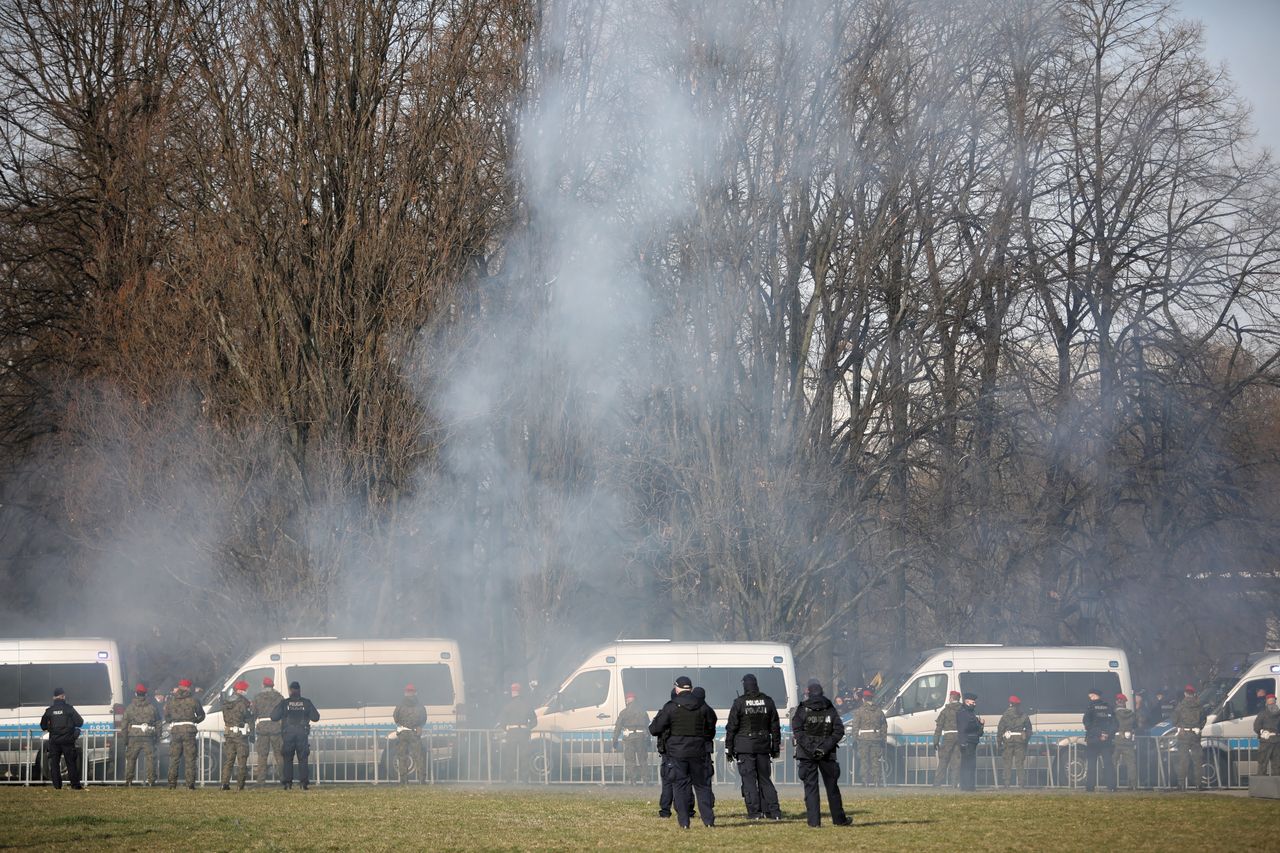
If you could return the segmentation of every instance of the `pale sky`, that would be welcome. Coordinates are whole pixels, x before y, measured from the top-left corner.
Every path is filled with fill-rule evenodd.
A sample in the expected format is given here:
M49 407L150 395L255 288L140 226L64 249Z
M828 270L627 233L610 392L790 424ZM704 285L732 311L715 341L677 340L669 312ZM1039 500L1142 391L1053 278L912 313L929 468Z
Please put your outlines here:
M1180 0L1183 17L1201 20L1205 26L1206 53L1212 61L1226 63L1239 91L1253 106L1253 123L1259 135L1259 142L1280 156L1280 0Z

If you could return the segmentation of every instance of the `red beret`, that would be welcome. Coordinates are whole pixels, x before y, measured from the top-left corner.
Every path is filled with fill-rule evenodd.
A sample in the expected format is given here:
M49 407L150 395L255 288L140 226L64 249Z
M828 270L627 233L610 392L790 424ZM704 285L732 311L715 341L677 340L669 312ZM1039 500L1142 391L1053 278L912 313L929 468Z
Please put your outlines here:
M275 684L271 676L265 676L262 680L262 685L265 687L271 687Z
M625 695L625 699L628 703L632 701L636 698L636 694L633 692L627 692Z
M407 684L404 689L404 693L416 693L416 687L412 684Z
M864 689L861 695L865 698L870 698L874 696L873 691L868 689Z
M141 683L135 684L135 693L146 693L147 691L145 684Z
M1192 685L1189 684L1184 687L1184 693L1192 694L1196 693L1196 688Z
M248 682L242 679L238 681L234 684L233 689L237 691L247 690L249 686Z
M953 690L949 692L949 698L960 698L962 694L958 691Z
M183 679L179 681L178 686L182 688L189 688L192 686L192 682L188 679Z
M1115 695L1115 700L1119 702L1127 702L1127 697L1124 693L1119 693Z
M1011 695L1008 701L1012 704L1020 704L1020 698L1015 695Z

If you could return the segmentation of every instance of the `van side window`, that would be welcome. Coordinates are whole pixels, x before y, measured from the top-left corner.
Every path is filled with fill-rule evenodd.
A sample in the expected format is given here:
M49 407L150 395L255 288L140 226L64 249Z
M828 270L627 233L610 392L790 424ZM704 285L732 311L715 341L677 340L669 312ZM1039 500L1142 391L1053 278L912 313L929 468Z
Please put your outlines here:
M581 673L576 677L559 693L558 709L564 711L601 705L607 700L610 678L610 670L594 670Z
M934 674L922 676L913 681L903 694L901 699L902 713L907 714L922 711L940 709L945 703L947 688L947 674Z
M74 705L110 705L112 701L112 689L107 665L100 663L33 663L0 665L0 707L13 708L24 706L43 707L49 704L53 688L61 685L67 692L69 701Z
M1275 678L1265 677L1248 681L1241 685L1231 697L1227 704L1227 712L1225 719L1238 719L1255 715L1265 701L1265 693L1275 693ZM1256 697L1258 690L1264 690L1263 698Z

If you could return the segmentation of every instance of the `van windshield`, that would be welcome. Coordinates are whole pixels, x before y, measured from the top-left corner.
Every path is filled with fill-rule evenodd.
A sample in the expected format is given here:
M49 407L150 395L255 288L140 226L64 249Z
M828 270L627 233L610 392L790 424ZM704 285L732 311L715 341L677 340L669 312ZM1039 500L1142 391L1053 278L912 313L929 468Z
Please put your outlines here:
M659 710L670 698L675 679L681 675L688 675L696 686L702 686L706 692L708 705L719 708L727 708L742 691L742 677L749 673L756 675L760 691L773 698L781 713L785 713L788 693L782 668L776 667L760 667L736 666L731 667L677 668L623 668L622 675L624 693L634 691L641 706L650 711Z
M391 663L370 665L317 665L291 666L286 669L286 683L299 681L303 696L311 699L318 709L396 705L403 696L403 688L408 684L414 684L420 702L425 705L454 705L454 690L450 667L445 664L429 664Z
M8 708L29 707L47 707L52 701L52 691L60 686L67 692L67 701L73 705L111 705L113 699L108 666L103 663L41 663L0 665L0 707Z

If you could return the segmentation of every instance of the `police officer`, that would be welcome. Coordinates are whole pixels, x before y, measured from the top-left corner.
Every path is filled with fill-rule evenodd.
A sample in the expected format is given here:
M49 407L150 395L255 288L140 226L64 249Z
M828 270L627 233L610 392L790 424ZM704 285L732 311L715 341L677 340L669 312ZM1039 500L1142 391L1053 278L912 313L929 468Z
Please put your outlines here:
M1127 707L1128 700L1125 694L1120 693L1115 696L1114 714L1116 726L1114 757L1116 769L1116 782L1118 787L1119 773L1122 767L1126 772L1126 780L1130 789L1136 789L1138 778L1136 752L1137 712Z
M883 786L885 782L882 765L884 746L887 739L887 721L884 714L873 701L873 692L869 689L864 689L861 696L862 700L853 717L853 725L858 752L858 762L861 768L862 782L864 786L875 784Z
M969 692L964 694L962 705L956 714L956 724L958 733L960 760L960 789L971 791L976 790L976 755L983 732L984 722L976 713L977 694Z
M708 745L713 743L718 719L716 712L693 689L691 679L681 675L675 682L675 697L660 710L649 727L650 735L665 739L665 751L671 762L673 796L678 822L682 829L689 829L695 797L703 823L709 827L714 825L714 808L711 791L711 772Z
M1095 790L1098 760L1101 759L1103 764L1103 779L1107 781L1109 791L1116 791L1116 778L1113 757L1114 743L1117 725L1111 703L1101 697L1101 693L1096 689L1090 689L1088 693L1089 703L1083 715L1083 723L1086 735L1086 791L1091 792Z
M249 686L245 680L238 680L233 687L233 695L222 705L224 728L224 750L221 772L222 790L230 790L231 771L234 764L237 771L238 790L244 790L246 779L250 737L254 720L252 705L246 696Z
M170 759L168 782L170 789L177 787L178 766L181 761L184 766L186 786L190 789L195 790L197 751L197 724L205 719L205 713L200 703L191 693L191 680L182 679L172 697L166 702L164 714L169 727L170 745L169 749Z
M933 783L934 787L949 784L948 774L959 755L959 736L957 726L957 716L961 706L961 694L957 691L950 691L948 701L939 713L936 720L934 746L938 760Z
M744 694L737 697L731 707L726 724L726 748L728 760L737 762L748 819L782 819L777 791L771 779L772 761L780 755L781 740L779 715L774 700L759 690L758 682L755 674L745 674L742 680Z
M808 825L815 828L821 824L821 805L818 782L820 776L826 790L828 803L833 825L849 826L854 823L845 813L838 783L840 769L835 757L838 745L844 734L844 726L833 704L823 693L823 688L817 680L811 680L806 687L806 697L794 712L791 722L796 751L798 773L804 785L806 812Z
M1175 778L1175 787L1181 787L1189 782L1193 775L1198 790L1205 790L1202 778L1203 751L1201 745L1201 732L1206 719L1205 710L1196 695L1196 688L1189 684L1184 687L1184 697L1174 710L1172 718L1173 725L1176 729L1176 739L1178 754L1178 765Z
M149 697L146 685L138 682L135 686L135 696L125 711L121 723L122 731L125 741L125 786L132 786L138 757L142 753L146 764L146 778L148 786L153 786L156 778L155 745L161 722L159 707Z
M1032 732L1030 717L1021 710L1021 702L1018 696L1012 694L1009 698L1009 705L999 721L997 732L997 741L1002 751L1004 779L1006 787L1014 787L1015 780L1021 782L1022 787L1027 787L1028 783L1025 769L1026 755Z
M426 777L421 732L427 721L426 709L418 700L415 684L407 684L404 689L402 701L394 708L393 720L397 728L396 739L397 769L401 786L407 783L411 766L417 767L419 783L426 783Z
M501 757L505 779L510 782L527 782L530 778L531 763L531 734L537 723L535 709L532 701L523 695L521 683L511 683L510 694L499 716L499 726L503 733Z
M663 818L670 818L673 798L674 771L666 750L667 734L656 737L656 747L660 757L659 766L660 792L658 817ZM676 691L673 686L668 701L673 701L676 696Z
M1166 720L1171 720L1178 703L1170 688L1163 687L1158 690L1149 710L1149 715L1145 727L1151 728Z
M1270 693L1265 695L1265 704L1255 717L1254 730L1259 740L1259 759L1257 767L1257 776L1280 775L1280 711L1275 694Z
M640 705L634 692L625 693L626 705L616 720L613 735L613 747L616 753L621 743L623 749L624 767L624 777L626 781L637 785L643 783L647 761L648 729L650 722L648 714Z
M292 788L294 757L298 759L301 790L309 789L309 736L310 724L319 720L320 716L312 701L301 696L300 683L295 681L289 684L289 696L281 701L271 713L270 720L280 722L283 748L282 786L286 791Z
M254 732L255 748L257 755L257 781L260 786L267 782L268 760L273 761L279 774L283 763L282 754L281 724L271 719L271 713L284 698L274 687L273 677L267 676L262 679L262 690L256 694L253 700Z
M71 789L78 790L83 789L77 744L84 721L76 709L66 701L65 691L60 687L53 690L53 702L43 713L40 724L41 729L48 733L48 757L51 783L55 789L62 789L61 763L65 758Z

